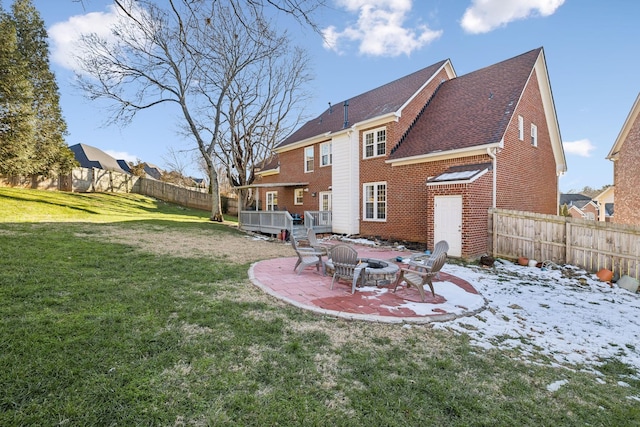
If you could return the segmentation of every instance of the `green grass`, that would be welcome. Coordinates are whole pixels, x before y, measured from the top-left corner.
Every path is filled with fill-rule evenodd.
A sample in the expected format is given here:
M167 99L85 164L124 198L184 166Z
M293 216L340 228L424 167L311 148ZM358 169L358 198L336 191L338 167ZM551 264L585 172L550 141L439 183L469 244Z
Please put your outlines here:
M114 229L160 235L169 231L201 236L238 235L232 228L208 221L208 213L181 208L138 195L72 194L0 188L0 425L155 425L270 426L274 425L343 426L525 426L631 426L640 423L640 404L629 396L640 396L637 370L613 360L604 365L598 377L579 366L551 367L522 362L522 355L471 347L466 337L421 326L388 325L338 320L314 315L272 299L250 284L247 277L248 264L220 260L215 254L189 257L154 253L129 242L103 238ZM569 381L556 392L547 392L547 385L560 380Z

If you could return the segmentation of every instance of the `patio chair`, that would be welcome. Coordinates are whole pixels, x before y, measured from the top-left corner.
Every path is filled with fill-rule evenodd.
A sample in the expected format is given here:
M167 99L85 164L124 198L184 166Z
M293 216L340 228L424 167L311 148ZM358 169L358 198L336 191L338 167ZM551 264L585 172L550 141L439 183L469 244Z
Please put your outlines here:
M367 267L367 263L361 263L358 259L357 251L350 246L345 244L337 244L330 251L331 263L334 268L334 272L330 289L333 289L334 281L342 279L351 280L352 284L352 295L355 291L356 285L361 278L364 279L363 270Z
M409 265L413 267L427 271L430 271L433 265L436 258L442 253L447 253L449 249L448 241L442 240L435 244L433 253L429 255L423 254L417 254L410 257ZM436 277L439 278L438 274Z
M332 245L325 244L318 241L314 228L307 228L307 239L311 247L319 251L324 252L330 258L330 249Z
M324 264L321 257L325 254L310 247L299 247L297 243L295 238L291 238L291 243L298 257L298 259L294 267L294 271L299 275L307 267L315 265L318 272L322 266L322 272L324 276L325 270Z
M395 292L399 284L403 281L407 283L407 288L413 286L417 288L420 294L422 302L425 302L426 297L424 289L424 284L428 285L435 298L435 294L432 280L438 273L445 264L447 255L446 252L441 252L435 259L429 270L426 270L420 267L409 266L408 268L402 268L395 284L393 292Z

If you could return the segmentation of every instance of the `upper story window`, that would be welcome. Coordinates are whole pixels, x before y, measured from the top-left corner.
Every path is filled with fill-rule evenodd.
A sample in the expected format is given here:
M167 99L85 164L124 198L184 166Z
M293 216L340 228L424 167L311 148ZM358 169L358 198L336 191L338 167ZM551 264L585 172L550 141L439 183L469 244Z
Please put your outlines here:
M524 121L523 117L519 115L518 118L518 133L519 137L518 137L520 141L524 141Z
M538 141L537 126L533 124L531 124L531 144L532 146L537 147L538 145Z
M320 166L327 166L332 164L332 144L331 142L327 142L320 145Z
M313 172L314 168L314 148L315 147L311 146L310 147L306 147L304 150L304 171L307 172Z
M377 156L382 156L386 154L386 128L381 128L375 130L364 133L364 148L363 150L364 154L364 158L376 157Z
M304 189L302 188L296 188L294 191L294 204L297 205L302 205L303 203Z
M386 221L387 198L386 187L386 182L380 182L376 183L363 184L363 216L365 220L382 221Z

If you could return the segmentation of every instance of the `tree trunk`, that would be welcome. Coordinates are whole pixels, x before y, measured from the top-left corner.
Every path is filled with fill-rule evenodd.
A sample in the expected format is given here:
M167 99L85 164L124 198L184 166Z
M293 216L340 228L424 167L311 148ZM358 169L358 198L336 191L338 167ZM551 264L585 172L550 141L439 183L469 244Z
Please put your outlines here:
M212 204L212 208L210 220L212 221L223 222L223 217L221 209L220 198L220 193L218 177L217 173L214 167L210 167L210 180L211 186Z

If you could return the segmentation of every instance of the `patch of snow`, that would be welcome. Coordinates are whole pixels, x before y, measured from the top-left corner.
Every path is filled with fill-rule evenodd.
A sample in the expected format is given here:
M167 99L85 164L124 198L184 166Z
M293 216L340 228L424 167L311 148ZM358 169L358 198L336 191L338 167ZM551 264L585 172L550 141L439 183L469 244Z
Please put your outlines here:
M445 329L468 335L472 343L482 348L517 349L524 359L535 354L549 357L557 364L584 364L588 366L595 366L613 358L640 370L640 296L598 280L596 276L573 266L554 266L545 270L535 267L524 267L497 259L494 268L483 268L479 266L462 266L447 262L443 271L468 281L488 302L487 309L473 316L461 317L456 320L434 324L434 328ZM445 289L443 283L438 282L438 293ZM455 300L455 296L446 295L447 299Z
M560 389L560 387L568 383L568 381L566 380L558 380L560 381L556 381L553 383L548 385L547 387L547 391L552 392L554 392Z

